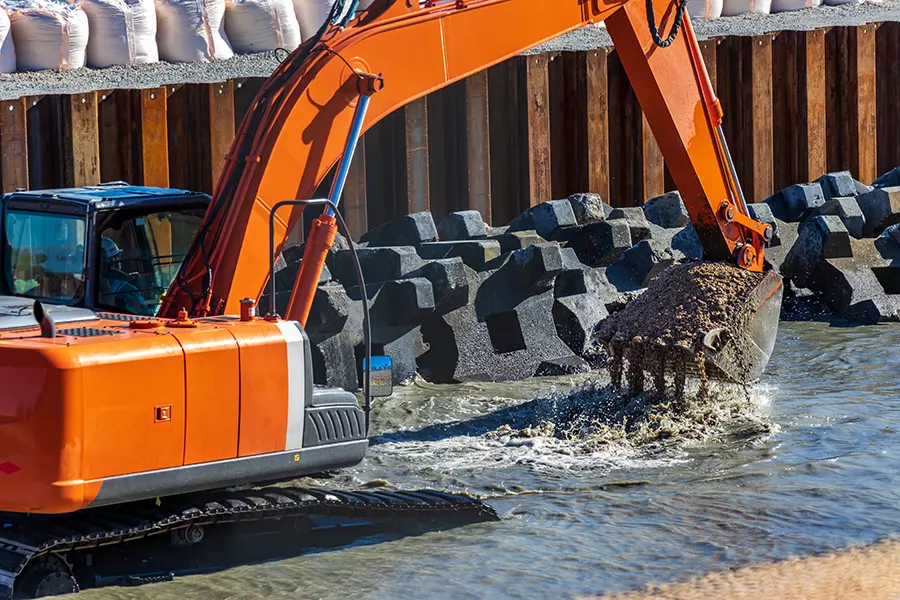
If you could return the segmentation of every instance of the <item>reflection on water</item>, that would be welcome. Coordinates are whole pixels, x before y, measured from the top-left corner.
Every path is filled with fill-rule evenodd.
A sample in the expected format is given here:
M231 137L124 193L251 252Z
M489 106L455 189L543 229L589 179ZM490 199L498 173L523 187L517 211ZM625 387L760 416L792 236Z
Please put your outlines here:
M630 438L590 440L590 428L579 428L582 438L540 428L572 413L564 398L590 378L574 377L516 383L449 386L419 384L398 390L393 398L379 403L374 420L376 437L366 462L323 483L333 486L353 486L379 479L400 487L437 487L483 495L504 516L504 521L380 543L371 543L140 588L108 588L89 592L86 597L166 599L408 597L451 598L561 597L631 589L646 582L676 579L748 563L824 551L900 533L900 475L895 467L900 415L898 384L900 327L833 328L817 323L785 323L764 382L752 391L750 403L728 413L728 421L712 423L701 440L636 442Z

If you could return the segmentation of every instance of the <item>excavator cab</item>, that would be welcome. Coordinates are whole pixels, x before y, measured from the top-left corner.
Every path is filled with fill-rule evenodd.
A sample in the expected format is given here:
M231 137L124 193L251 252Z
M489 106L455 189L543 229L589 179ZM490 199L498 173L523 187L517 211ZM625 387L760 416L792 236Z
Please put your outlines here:
M203 218L210 200L206 195L178 190L132 186L117 182L82 188L9 193L2 198L2 275L0 279L0 293L39 300L43 303L154 317L175 276Z

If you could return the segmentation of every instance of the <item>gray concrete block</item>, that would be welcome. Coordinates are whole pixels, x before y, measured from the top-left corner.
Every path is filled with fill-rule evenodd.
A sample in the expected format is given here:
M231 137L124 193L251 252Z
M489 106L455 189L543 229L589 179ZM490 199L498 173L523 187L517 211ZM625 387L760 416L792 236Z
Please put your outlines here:
M622 254L618 262L622 263L632 275L635 281L640 287L644 287L661 271L678 259L684 256L658 240L643 240Z
M816 182L820 184L826 200L838 197L845 197L857 195L857 187L856 182L848 171L841 171L829 173L818 178Z
M508 232L510 226L501 226L495 227L486 225L485 228L486 235L489 237L493 237L497 236L502 235Z
M552 200L538 204L520 215L509 224L509 232L532 230L545 239L553 235L555 231L561 227L576 225L575 217L571 204L566 200Z
M398 218L381 225L361 236L360 241L366 243L371 247L398 246L417 246L423 243L437 241L438 237L437 229L432 216L430 212L418 212Z
M428 279L420 277L393 281L367 284L366 290L370 303L370 316L373 330L394 327L403 327L416 326L423 322L435 309L435 303L432 285ZM347 296L354 301L361 301L360 288L356 286L346 288Z
M544 361L541 362L536 371L535 376L541 377L550 376L560 376L584 373L590 372L590 365L582 357L571 355L570 356Z
M361 317L361 306L356 307L342 285L335 283L320 286L315 295L305 329L309 336L322 336L340 333L358 309Z
M348 334L341 333L317 340L311 344L311 356L313 368L313 380L315 384L330 387L337 387L356 394L360 388L356 360L356 341Z
M632 243L636 244L643 240L651 237L651 232L649 224L643 210L639 207L614 208L607 219L609 220L624 219L628 224L630 232Z
M581 294L556 297L553 307L553 317L557 335L574 353L580 356L587 350L590 343L593 330L600 321L607 317L609 313L601 299L586 293Z
M769 205L774 216L784 221L793 222L805 219L811 212L825 203L826 197L822 187L818 181L814 183L800 184L787 187L763 201Z
M422 326L422 337L427 350L418 360L419 371L427 380L438 382L471 381L511 381L533 376L541 362L570 355L572 351L559 338L551 315L554 301L551 276L549 285L533 285L529 277L523 277L523 266L516 261L514 255L509 255L497 271L476 274L478 284L470 287L468 301L457 309L429 317ZM542 262L541 250L520 251L522 257L532 255L527 264Z
M882 187L856 197L857 202L865 218L865 222L862 233L867 236L878 235L887 227L896 223L900 222L900 187Z
M784 261L781 272L784 276L792 279L795 284L800 287L809 287L810 280L818 265L828 258L837 258L852 257L852 249L849 233L839 218L832 215L821 215L812 218L800 227L798 239Z
M544 286L552 285L556 275L568 269L580 269L581 265L575 252L570 248L564 248L554 242L546 242L547 243L533 245L510 254L508 263L504 266L518 278L517 284L521 287Z
M418 253L423 259L430 260L459 257L469 267L476 270L482 270L486 264L500 256L501 248L497 240L482 240L446 241L422 244L418 249Z
M485 228L485 224L479 211L475 210L467 210L452 213L442 220L438 227L439 238L443 241L454 241L486 238L487 234Z
M756 203L748 205L749 216L755 220L761 223L772 225L773 229L773 237L769 247L776 247L781 244L776 219L771 208L770 204L764 203Z
M877 188L890 187L900 187L900 167L895 167L895 168L882 175L873 182L873 187Z
M473 271L463 263L461 258L451 258L428 262L422 269L412 274L418 277L423 277L431 282L435 307L435 311L446 312L457 308L467 303L470 286L478 285Z
M831 215L839 217L851 235L856 238L860 238L864 236L865 221L865 217L855 197L838 197L829 200L810 214L810 218L821 215Z
M536 244L544 243L547 241L539 235L533 230L518 231L508 232L488 238L495 240L500 244L501 254L504 254Z
M678 191L673 191L651 199L646 202L642 208L647 220L655 224L665 228L680 228L685 226L691 222L689 214Z
M606 204L598 194L588 193L579 193L572 195L567 199L573 210L576 221L578 225L584 225L592 222L605 220L613 209L607 204Z
M613 219L605 221L591 223L582 227L569 241L567 246L573 250L581 262L592 267L608 266L617 260L622 253L633 245L629 223L624 219Z
M418 254L415 247L409 246L397 246L393 247L370 247L357 249L357 255L367 284L399 279L419 269L424 265L424 261ZM357 286L357 281L350 249L336 252L332 261L332 276L346 286Z

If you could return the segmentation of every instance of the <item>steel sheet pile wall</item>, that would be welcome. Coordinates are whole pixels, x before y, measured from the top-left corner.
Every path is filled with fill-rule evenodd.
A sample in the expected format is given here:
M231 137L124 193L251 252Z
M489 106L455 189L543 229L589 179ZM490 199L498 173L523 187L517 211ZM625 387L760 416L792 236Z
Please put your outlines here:
M583 191L597 192L615 206L633 206L673 188L663 160L613 48L599 48L591 51L528 55L513 59L400 109L368 132L353 166L343 208L356 234L404 213L430 210L439 218L455 210L477 208L488 222L502 225L531 205ZM782 187L845 168L865 183L900 162L900 22L809 31L788 31L771 35L712 39L701 42L703 54L726 113L725 131L749 200L759 202ZM101 91L67 96L27 97L0 103L0 179L4 190L82 185L120 179L150 185L169 185L211 192L242 115L247 111L262 80L252 79L213 84L183 84L154 89Z

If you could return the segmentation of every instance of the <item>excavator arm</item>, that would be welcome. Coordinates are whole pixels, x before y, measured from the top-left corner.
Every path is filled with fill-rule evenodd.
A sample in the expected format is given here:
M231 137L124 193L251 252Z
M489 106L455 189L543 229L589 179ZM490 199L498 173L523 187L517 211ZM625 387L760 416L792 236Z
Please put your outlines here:
M268 241L270 212L278 201L309 198L342 156L360 95L370 96L362 132L401 106L570 31L604 21L695 226L708 260L735 260L743 269L762 271L765 244L772 229L749 218L721 131L721 110L713 92L682 0L437 0L378 0L344 27L326 25L317 37L298 48L265 83L239 129L209 210L191 250L162 307L162 316L175 316L183 306L196 315L238 313L241 298L259 298L266 284L271 258ZM315 242L308 243L286 318L306 322L324 256L333 239L334 219L324 214L313 225ZM279 249L303 212L300 206L275 216L275 243ZM680 23L682 29L667 45L654 30L667 32Z

